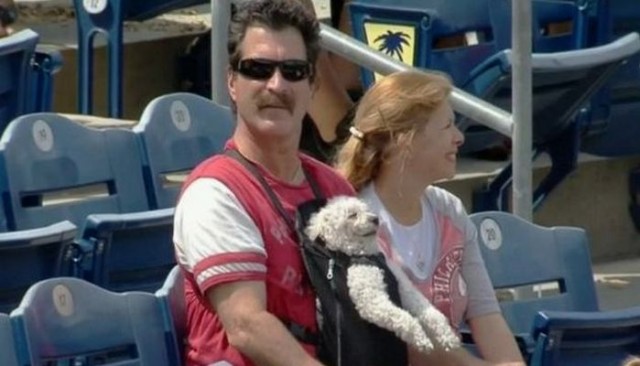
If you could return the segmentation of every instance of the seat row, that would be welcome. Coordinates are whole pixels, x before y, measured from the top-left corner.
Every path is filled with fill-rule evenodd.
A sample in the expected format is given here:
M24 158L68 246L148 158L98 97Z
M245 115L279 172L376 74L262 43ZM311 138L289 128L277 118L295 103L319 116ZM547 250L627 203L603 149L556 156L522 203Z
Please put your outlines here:
M583 366L620 365L627 356L640 354L640 307L600 312L594 287L587 238L583 229L568 227L541 227L504 212L488 212L471 215L478 230L481 252L496 290L502 292L500 304L505 317L530 365L543 366ZM12 366L18 358L21 365L39 365L44 361L70 361L75 365L181 365L184 358L184 343L186 331L186 314L183 272L177 265L172 269L162 287L154 294L134 292L116 294L79 279L69 278L56 278L43 281L31 286L17 308L12 311L10 317L0 314L0 364ZM469 337L464 337L465 347L474 350Z
M147 106L138 125L133 129L92 129L54 113L40 113L21 116L11 122L0 139L0 189L2 205L0 214L0 275L0 311L13 307L29 285L40 279L62 275L71 275L84 278L108 289L120 291L156 289L175 262L172 241L173 208L184 176L202 160L220 151L233 130L234 124L230 111L198 96L180 93L158 97Z

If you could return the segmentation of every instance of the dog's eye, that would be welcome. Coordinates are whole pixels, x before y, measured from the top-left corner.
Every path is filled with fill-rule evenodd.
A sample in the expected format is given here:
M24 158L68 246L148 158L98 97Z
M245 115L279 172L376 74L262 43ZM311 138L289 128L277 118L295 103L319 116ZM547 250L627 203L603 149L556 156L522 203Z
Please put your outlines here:
M350 219L356 219L358 215L358 214L354 212L354 213L349 214L348 217Z

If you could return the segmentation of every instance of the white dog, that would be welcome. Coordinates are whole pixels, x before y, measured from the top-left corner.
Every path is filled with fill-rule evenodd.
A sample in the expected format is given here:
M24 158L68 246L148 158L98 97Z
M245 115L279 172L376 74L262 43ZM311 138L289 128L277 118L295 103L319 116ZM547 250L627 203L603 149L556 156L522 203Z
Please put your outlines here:
M412 284L402 269L390 263L386 263L396 278L403 308L396 306L389 297L384 279L384 271L375 265L352 264L347 269L347 283L350 297L362 318L380 327L393 332L405 342L416 347L420 352L429 353L435 345L447 350L460 347L460 341L449 325L447 318L432 305ZM341 196L332 199L320 210L312 216L306 229L307 236L313 240L322 239L328 249L352 256L371 256L379 253L376 237L378 222L377 216L372 213L364 202L354 197Z

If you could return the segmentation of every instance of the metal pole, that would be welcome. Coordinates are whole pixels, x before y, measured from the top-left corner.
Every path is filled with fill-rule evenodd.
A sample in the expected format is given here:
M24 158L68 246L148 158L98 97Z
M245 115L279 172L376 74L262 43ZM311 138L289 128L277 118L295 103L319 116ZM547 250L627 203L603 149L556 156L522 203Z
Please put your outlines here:
M230 102L226 83L227 79L226 74L228 59L227 50L226 50L228 26L231 13L231 0L211 0L211 15L212 19L211 26L211 80L212 100L221 105L229 106Z
M513 141L513 153L512 158L513 166L512 209L513 213L528 221L532 221L532 104L532 84L531 63L532 41L532 5L531 0L512 0L512 31L513 67L512 90L513 100L512 105L514 126Z
M346 58L355 63L372 70L382 75L386 75L397 71L414 69L413 68L393 58L372 49L365 44L346 35L326 25L321 24L321 47ZM511 138L513 122L509 113L462 90L455 88L451 95L450 100L454 110Z

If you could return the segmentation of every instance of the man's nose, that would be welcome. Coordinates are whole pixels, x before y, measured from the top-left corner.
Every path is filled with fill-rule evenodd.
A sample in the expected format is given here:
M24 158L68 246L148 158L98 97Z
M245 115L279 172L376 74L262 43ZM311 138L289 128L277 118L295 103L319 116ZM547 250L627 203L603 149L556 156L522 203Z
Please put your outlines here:
M272 76L268 79L267 84L267 88L271 90L279 90L283 89L287 82L283 77L279 69L277 67Z

